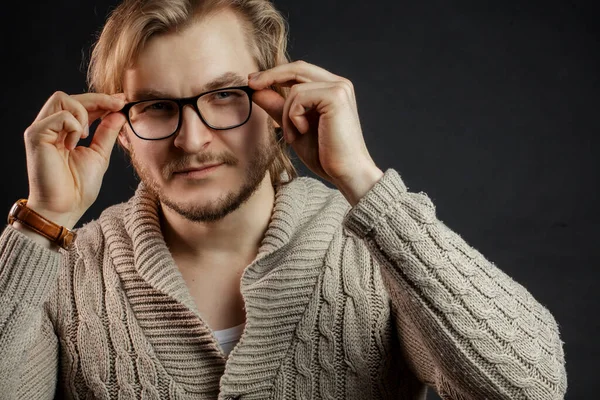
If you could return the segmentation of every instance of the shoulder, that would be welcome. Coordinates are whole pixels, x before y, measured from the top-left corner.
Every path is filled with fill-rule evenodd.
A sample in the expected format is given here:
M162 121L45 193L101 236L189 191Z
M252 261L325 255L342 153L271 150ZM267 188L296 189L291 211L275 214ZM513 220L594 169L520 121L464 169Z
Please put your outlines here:
M340 228L344 218L350 209L350 205L342 194L336 189L328 186L320 180L309 177L299 177L284 185L276 194L276 208L287 211L285 214L289 214L289 220L294 222L297 227L324 227L332 228L336 230Z
M299 177L288 183L286 189L285 193L292 196L301 202L305 212L311 215L321 213L325 210L337 210L343 213L347 212L350 208L349 204L342 194L335 188L329 186L320 180L310 177Z

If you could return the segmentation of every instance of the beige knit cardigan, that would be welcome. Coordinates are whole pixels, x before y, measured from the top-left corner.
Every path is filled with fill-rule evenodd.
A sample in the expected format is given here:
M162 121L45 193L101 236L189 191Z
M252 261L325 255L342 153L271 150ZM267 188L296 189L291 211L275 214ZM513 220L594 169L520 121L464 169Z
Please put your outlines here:
M246 327L239 343L227 359L194 303L161 235L157 204L142 184L128 202L107 208L98 219L78 229L78 239L70 251L59 254L41 247L11 227L7 227L0 238L0 399L210 399L424 399L428 385L444 399L562 399L567 388L563 346L554 317L529 293L437 219L434 206L425 193L410 193L392 168L352 210L340 193L311 178L298 178L278 189L271 221L255 260L246 269L240 282L246 309Z

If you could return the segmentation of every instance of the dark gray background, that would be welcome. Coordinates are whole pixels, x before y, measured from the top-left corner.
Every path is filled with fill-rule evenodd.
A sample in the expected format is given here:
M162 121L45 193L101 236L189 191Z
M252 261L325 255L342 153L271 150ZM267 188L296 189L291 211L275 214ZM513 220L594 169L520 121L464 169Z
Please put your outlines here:
M598 340L598 281L600 264L594 256L598 247L600 214L598 210L599 56L600 42L595 1L424 1L369 1L281 0L275 2L290 21L291 57L315 63L355 82L359 111L368 147L380 168L397 168L411 191L425 191L436 204L438 217L520 283L553 312L560 325L565 346L569 384L568 399L592 399L599 387L596 367L600 354ZM75 94L86 90L83 61L98 29L115 0L96 2L72 0L48 3L14 2L2 10L2 60L4 82L1 100L4 156L0 160L4 178L0 207L7 212L15 199L28 196L23 133L45 101L56 89ZM128 199L137 184L123 154L116 150L99 198L81 222L95 218L106 206Z

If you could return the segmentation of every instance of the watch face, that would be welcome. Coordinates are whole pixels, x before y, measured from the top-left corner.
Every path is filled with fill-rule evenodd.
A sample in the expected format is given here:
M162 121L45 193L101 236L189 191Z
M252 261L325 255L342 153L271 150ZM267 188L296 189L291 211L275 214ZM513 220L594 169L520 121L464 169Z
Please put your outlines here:
M20 200L16 202L15 202L11 208L11 209L8 216L8 223L11 224L13 223L16 218L15 217L17 213L21 206L21 202Z

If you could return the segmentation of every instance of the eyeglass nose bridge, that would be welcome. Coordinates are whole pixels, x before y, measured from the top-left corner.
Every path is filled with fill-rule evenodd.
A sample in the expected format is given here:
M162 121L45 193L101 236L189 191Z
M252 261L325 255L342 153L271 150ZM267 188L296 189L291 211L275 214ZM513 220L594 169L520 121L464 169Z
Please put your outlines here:
M185 106L190 105L205 126L211 129L214 129L205 119L200 110L198 106L198 101L201 96L197 96L175 100L178 105L179 109L179 115L178 128L175 133L176 136L182 127L183 121L183 113Z

